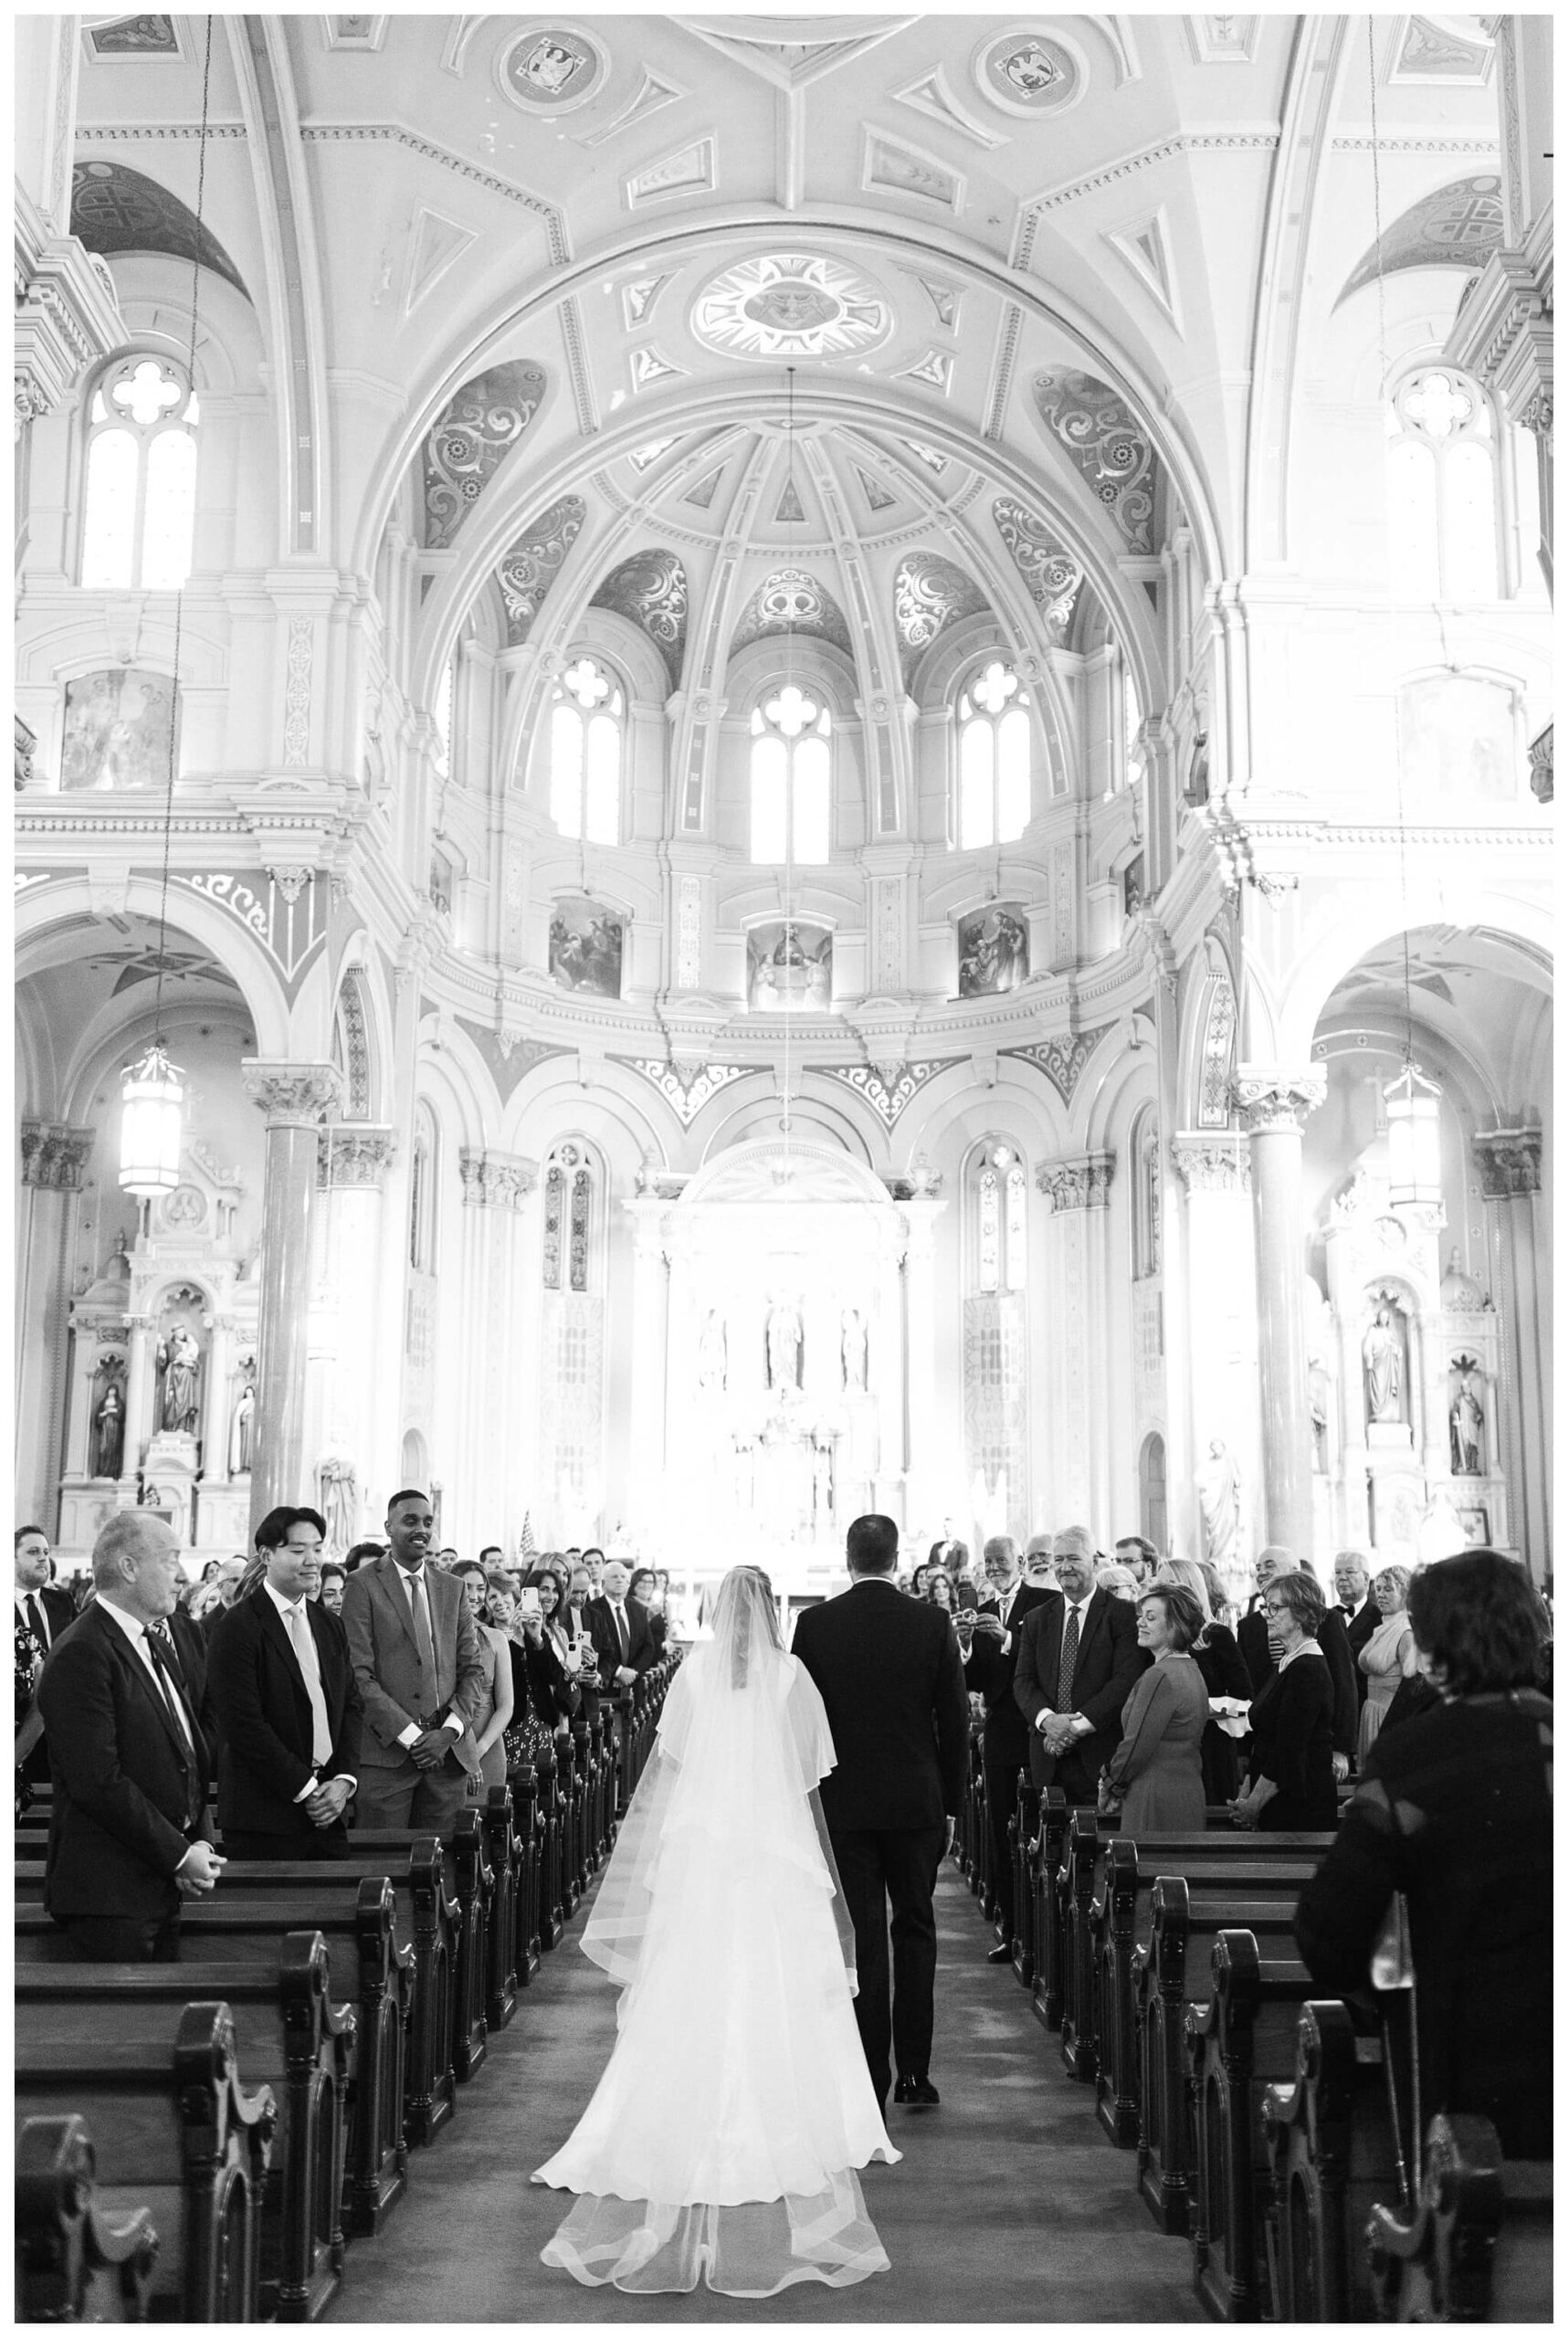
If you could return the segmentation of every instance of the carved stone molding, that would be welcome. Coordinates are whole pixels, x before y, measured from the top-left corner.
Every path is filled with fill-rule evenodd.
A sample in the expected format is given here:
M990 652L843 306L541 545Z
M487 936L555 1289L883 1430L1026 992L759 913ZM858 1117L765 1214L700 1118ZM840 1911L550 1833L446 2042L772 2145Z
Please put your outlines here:
M1205 1133L1180 1133L1171 1137L1171 1157L1188 1192L1245 1192L1250 1188L1250 1153L1243 1136L1215 1132Z
M1114 1154L1103 1152L1088 1153L1061 1162L1043 1164L1037 1174L1037 1188L1050 1198L1053 1215L1079 1209L1107 1208L1115 1164Z
M1538 1127L1518 1127L1476 1132L1472 1138L1472 1149L1481 1174L1483 1195L1489 1199L1507 1199L1530 1196L1541 1190L1542 1132Z
M21 718L14 713L14 764L15 789L19 792L30 785L33 777L32 760L37 742L36 734Z
M1530 782L1532 794L1544 805L1553 802L1553 724L1550 723L1531 742L1529 747Z
M520 1210L537 1185L539 1163L522 1156L467 1147L459 1149L458 1161L465 1206Z
M339 1069L330 1062L294 1063L286 1059L243 1058L241 1065L243 1082L254 1103L264 1112L268 1128L301 1127L314 1129L327 1113L341 1110L342 1081Z
M1248 1135L1300 1132L1307 1114L1325 1100L1327 1074L1323 1068L1280 1069L1238 1065L1232 1085L1232 1093Z
M81 1172L91 1153L95 1133L91 1128L78 1128L25 1118L19 1126L23 1187L73 1192L80 1189Z
M109 270L76 237L52 235L48 223L18 185L16 194L16 285L14 382L14 431L65 403L89 365L120 347L128 336Z
M318 1187L380 1189L396 1150L396 1131L387 1126L357 1124L322 1129L318 1135Z

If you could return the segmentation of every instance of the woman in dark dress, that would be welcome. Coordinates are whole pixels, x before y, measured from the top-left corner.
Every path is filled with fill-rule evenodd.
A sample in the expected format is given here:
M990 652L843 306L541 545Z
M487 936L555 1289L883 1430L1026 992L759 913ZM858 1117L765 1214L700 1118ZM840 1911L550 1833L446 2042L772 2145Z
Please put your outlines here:
M1332 1830L1338 1818L1333 1760L1334 1684L1317 1638L1325 1606L1323 1593L1311 1575L1293 1570L1273 1575L1263 1597L1269 1651L1277 1670L1250 1709L1252 1747L1247 1785L1230 1807L1237 1827L1271 1831Z
M1252 1690L1249 1676L1234 1635L1215 1608L1215 1594L1219 1588L1218 1576L1192 1560L1174 1558L1161 1563L1155 1583L1172 1582L1192 1592L1203 1607L1205 1622L1191 1650L1211 1703L1216 1697L1252 1702ZM1237 1741L1211 1715L1203 1731L1200 1751L1205 1802L1212 1806L1233 1802L1239 1784Z
M581 1708L581 1695L568 1672L553 1622L562 1606L563 1586L560 1574L554 1569L541 1569L532 1586L538 1593L539 1613L523 1612L521 1620L528 1680L534 1707L545 1723L554 1733L569 1731L572 1720Z

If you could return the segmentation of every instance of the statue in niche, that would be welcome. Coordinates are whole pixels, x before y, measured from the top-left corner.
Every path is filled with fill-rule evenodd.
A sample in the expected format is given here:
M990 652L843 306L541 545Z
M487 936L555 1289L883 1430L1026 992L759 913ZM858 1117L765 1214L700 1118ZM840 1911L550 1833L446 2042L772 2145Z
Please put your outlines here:
M1222 1440L1215 1438L1210 1442L1208 1458L1196 1473L1195 1483L1198 1494L1205 1557L1219 1569L1234 1563L1237 1557L1240 1525L1240 1477L1234 1459Z
M228 1446L228 1470L231 1477L250 1474L253 1460L256 1391L253 1384L247 1379L242 1386L235 1404L231 1419Z
M166 1341L160 1343L156 1358L159 1368L164 1373L161 1426L166 1430L195 1435L199 1413L198 1377L201 1358L199 1346L187 1325L177 1323Z
M800 1370L803 1332L800 1316L793 1305L782 1304L774 1307L766 1322L767 1384L772 1391L799 1390Z
M1475 1476L1482 1473L1483 1410L1476 1391L1472 1368L1467 1365L1461 1371L1458 1385L1449 1413L1452 1470L1455 1475Z
M816 1444L813 1455L813 1505L815 1532L819 1540L830 1537L833 1526L832 1453L829 1446Z
M110 1378L93 1419L92 1474L98 1478L119 1479L123 1467L124 1436L124 1406L119 1383Z
M1391 1306L1384 1301L1378 1306L1375 1319L1364 1336L1362 1347L1368 1423L1397 1423L1404 1419L1402 1398L1405 1377L1405 1360L1403 1340Z
M864 1319L858 1310L851 1308L845 1311L842 1320L841 1350L844 1390L847 1393L863 1393L867 1386L868 1352L868 1335Z
M323 1459L317 1469L321 1511L326 1528L325 1545L328 1552L335 1555L345 1554L357 1538L357 1490L355 1473L353 1463L334 1454Z
M727 1386L727 1335L723 1320L718 1310L710 1310L704 1321L700 1336L699 1356L699 1385L704 1391L721 1395Z

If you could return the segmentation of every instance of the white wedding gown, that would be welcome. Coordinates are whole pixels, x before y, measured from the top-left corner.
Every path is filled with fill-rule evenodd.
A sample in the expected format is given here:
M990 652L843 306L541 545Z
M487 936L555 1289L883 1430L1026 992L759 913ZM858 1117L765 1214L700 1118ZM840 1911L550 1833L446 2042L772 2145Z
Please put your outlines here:
M615 2050L571 2139L532 2178L582 2196L542 2255L583 2280L635 2291L690 2291L705 2270L710 2287L735 2296L765 2297L805 2279L841 2286L889 2267L854 2172L874 2159L896 2161L870 2082L853 2011L852 1936L814 1793L835 1757L820 1694L743 1585L720 1606L713 1641L690 1654L670 1686L653 1756L628 1812L584 1936L583 1949L622 1984Z

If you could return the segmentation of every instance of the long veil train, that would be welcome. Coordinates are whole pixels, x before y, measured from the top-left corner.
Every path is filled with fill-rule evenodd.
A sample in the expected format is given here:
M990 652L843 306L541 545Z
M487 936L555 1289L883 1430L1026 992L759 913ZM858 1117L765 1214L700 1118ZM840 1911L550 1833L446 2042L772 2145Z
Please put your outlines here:
M763 2298L804 2279L841 2286L889 2267L855 2173L873 2159L896 2161L871 2086L853 2013L853 1938L815 1791L835 1756L816 1685L783 1648L763 1576L739 1567L724 1578L711 1639L689 1656L670 1687L654 1754L631 1804L584 1933L583 1949L622 1985L615 2051L573 2136L532 2179L581 2195L542 2256L583 2280L638 2291L689 2290L705 2272L711 2289Z

